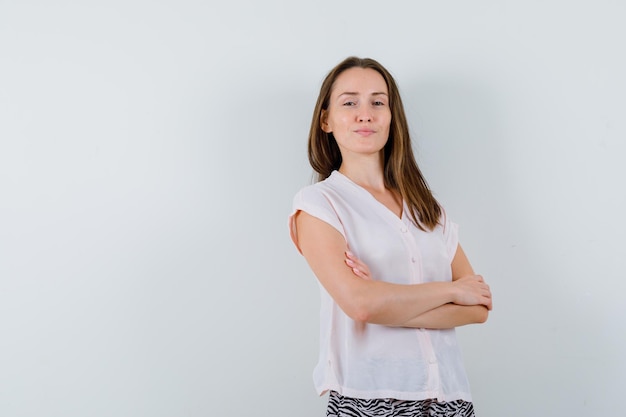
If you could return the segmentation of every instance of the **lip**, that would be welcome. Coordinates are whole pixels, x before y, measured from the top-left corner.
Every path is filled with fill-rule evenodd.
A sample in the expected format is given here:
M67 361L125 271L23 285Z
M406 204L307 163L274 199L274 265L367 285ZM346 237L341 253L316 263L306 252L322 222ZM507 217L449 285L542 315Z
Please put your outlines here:
M376 132L372 129L362 128L360 129L355 130L355 134L356 133L362 136L368 136Z

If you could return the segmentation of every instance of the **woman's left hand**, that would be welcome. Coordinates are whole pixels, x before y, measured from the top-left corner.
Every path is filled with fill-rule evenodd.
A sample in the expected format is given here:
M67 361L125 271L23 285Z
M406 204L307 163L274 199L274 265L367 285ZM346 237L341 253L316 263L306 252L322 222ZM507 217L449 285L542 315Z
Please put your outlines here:
M352 253L350 251L346 251L346 258L345 262L352 270L355 275L366 280L372 280L369 268L366 264L359 259Z

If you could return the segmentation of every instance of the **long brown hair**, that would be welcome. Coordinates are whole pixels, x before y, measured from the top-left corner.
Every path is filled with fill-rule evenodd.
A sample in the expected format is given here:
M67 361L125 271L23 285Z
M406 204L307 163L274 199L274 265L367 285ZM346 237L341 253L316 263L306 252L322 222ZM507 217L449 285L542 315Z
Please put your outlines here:
M342 161L341 153L333 135L322 130L321 125L322 110L327 110L332 90L337 77L346 70L355 67L374 70L381 74L388 87L390 109L392 114L389 138L383 150L384 156L384 181L387 188L397 191L407 204L411 218L423 230L433 230L439 222L442 212L442 208L434 197L417 164L413 153L408 126L399 90L392 75L376 60L369 58L348 57L332 69L323 81L313 114L308 143L308 155L311 166L317 174L317 182L326 179L333 171L340 168Z

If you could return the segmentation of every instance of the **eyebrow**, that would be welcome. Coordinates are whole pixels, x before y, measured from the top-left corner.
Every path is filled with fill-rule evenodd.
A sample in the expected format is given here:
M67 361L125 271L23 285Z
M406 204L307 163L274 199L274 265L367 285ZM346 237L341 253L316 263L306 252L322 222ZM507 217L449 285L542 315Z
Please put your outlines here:
M346 95L354 96L360 94L357 92L345 92L340 94L336 97L340 97ZM381 95L388 96L388 94L384 92L375 92L371 94L372 96Z

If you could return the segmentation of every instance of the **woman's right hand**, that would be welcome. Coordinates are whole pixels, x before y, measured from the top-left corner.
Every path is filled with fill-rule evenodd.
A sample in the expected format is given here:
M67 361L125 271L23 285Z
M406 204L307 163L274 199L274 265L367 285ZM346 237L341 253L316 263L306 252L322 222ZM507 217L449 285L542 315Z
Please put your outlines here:
M346 255L345 263L351 268L353 273L357 276L363 279L368 280L372 280L369 268L365 263L358 258L352 253L352 252L348 251L344 254Z
M469 306L474 305L485 305L490 311L492 308L492 296L489 285L485 283L483 277L479 275L473 275L460 278L452 282L455 289L454 304Z

